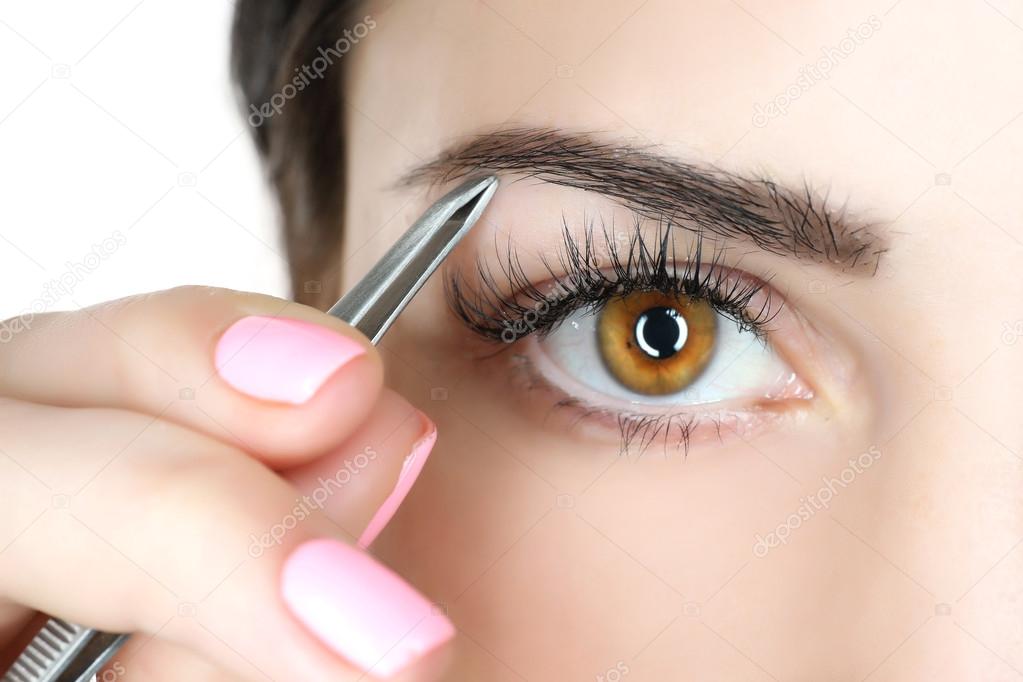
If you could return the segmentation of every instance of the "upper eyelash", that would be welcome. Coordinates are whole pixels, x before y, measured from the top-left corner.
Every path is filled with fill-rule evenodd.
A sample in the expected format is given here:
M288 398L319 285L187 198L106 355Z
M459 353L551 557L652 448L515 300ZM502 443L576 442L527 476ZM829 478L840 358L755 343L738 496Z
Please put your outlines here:
M704 300L719 313L735 322L741 330L753 333L764 341L770 321L781 309L775 310L768 289L761 305L754 309L751 302L767 287L765 282L732 276L722 266L723 250L716 250L706 256L703 235L699 233L679 259L670 221L658 223L655 232L656 248L649 248L650 237L644 237L641 220L637 219L623 247L616 239L614 228L603 225L599 237L592 222L588 222L580 245L563 218L563 246L557 256L558 267L554 267L547 256L539 257L550 277L546 281L552 291L544 291L525 273L518 251L509 240L502 258L498 260L501 282L487 261L481 258L476 265L477 283L468 286L460 274L454 272L446 282L447 298L455 314L474 332L485 339L509 343L534 333L541 337L548 334L573 313L582 310L596 313L612 298L638 291L656 291L669 295L683 295ZM596 240L602 237L607 263L596 246Z

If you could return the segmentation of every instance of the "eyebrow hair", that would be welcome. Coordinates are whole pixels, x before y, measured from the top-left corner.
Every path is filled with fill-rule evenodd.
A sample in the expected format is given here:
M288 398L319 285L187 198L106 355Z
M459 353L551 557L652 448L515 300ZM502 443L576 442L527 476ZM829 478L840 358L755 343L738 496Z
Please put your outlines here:
M749 242L764 251L829 265L839 271L873 275L886 248L884 240L871 224L851 220L844 209L833 210L827 206L827 196L818 195L806 184L796 191L762 177L748 177L662 155L652 147L604 141L589 133L573 133L547 128L520 128L483 133L444 151L434 159L411 170L399 184L408 185L424 182L441 183L478 172L519 174L557 185L596 192L615 200L642 216L727 239Z

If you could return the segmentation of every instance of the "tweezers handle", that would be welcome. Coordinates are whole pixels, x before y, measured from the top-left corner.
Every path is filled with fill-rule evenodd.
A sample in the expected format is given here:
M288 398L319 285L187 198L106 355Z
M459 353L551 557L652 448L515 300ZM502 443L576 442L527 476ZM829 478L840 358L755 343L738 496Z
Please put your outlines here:
M125 634L107 633L73 624L57 618L49 618L4 676L2 682L88 682L129 637Z

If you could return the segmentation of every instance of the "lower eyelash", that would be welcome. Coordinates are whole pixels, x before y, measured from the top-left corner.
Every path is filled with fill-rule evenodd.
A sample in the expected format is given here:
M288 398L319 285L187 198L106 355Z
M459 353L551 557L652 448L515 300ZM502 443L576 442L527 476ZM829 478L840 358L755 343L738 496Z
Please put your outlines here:
M509 240L504 255L499 260L499 277L483 258L477 262L477 284L468 286L457 272L446 281L447 298L456 315L476 334L488 340L510 343L534 333L541 337L551 332L571 314L581 310L597 314L610 299L638 291L655 291L669 295L682 295L707 301L718 313L734 321L742 331L751 332L763 341L769 323L776 313L768 292L759 308L751 309L752 301L765 289L766 283L736 277L720 264L725 253L721 250L706 255L702 234L698 234L681 259L677 255L670 221L658 223L655 230L656 248L651 248L638 219L630 232L616 234L613 228L602 224L599 236L592 223L588 224L580 245L563 220L563 246L557 256L557 267L544 255L541 261L548 274L549 291L544 291L526 275L517 251ZM595 248L598 238L604 243L603 252Z
M687 454L692 432L697 424L697 417L685 414L650 414L621 412L611 409L594 407L580 399L568 396L561 398L554 403L552 410L574 410L576 414L573 425L583 420L595 417L615 421L621 434L619 456L626 456L635 451L639 456L658 440L662 441L665 457L672 451ZM530 359L523 355L514 355L513 360L527 391L542 390L556 390L546 380L539 376ZM711 416L710 421L720 436L721 423Z
M520 389L528 392L545 391L556 395L550 414L560 411L570 411L575 413L569 428L575 427L584 420L595 419L615 425L620 433L619 456L641 455L660 441L664 456L681 453L683 457L687 456L693 438L714 437L720 442L724 442L726 432L744 440L742 436L743 431L761 424L784 419L783 414L760 405L747 406L742 414L729 410L666 413L656 414L624 411L595 406L582 399L569 395L542 376L531 358L524 354L516 353L511 356L512 368Z

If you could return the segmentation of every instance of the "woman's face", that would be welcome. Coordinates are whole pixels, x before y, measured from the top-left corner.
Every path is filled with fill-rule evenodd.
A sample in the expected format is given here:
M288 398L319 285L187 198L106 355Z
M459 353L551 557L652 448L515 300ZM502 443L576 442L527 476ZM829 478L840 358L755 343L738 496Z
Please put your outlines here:
M428 204L453 184L438 175L483 166L500 171L501 186L481 221L382 342L391 383L438 423L439 443L414 491L376 550L448 611L461 633L454 679L521 680L1017 679L1023 669L1023 419L1022 232L1018 199L1023 160L1023 15L1009 3L833 2L448 2L367 4L376 26L345 59L349 152L343 271L350 287ZM453 314L443 280L459 277L472 328ZM399 178L453 149L456 153L395 190ZM479 280L477 260L494 275L489 288ZM590 237L592 254L565 258Z

